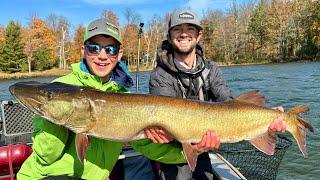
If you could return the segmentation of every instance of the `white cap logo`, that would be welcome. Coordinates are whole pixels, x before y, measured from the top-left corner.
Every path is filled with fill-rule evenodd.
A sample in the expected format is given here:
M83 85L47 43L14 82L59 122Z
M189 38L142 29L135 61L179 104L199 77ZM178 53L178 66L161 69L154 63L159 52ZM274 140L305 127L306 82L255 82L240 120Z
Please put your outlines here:
M182 19L194 19L194 16L191 14L187 12L186 12L179 14L179 18Z

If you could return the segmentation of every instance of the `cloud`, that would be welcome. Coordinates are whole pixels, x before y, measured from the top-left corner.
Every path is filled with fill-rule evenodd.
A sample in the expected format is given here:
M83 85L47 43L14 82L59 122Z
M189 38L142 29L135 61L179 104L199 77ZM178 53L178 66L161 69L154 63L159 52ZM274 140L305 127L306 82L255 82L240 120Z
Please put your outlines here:
M142 4L147 2L147 0L80 0L86 3L88 3L94 5L129 5L138 4Z

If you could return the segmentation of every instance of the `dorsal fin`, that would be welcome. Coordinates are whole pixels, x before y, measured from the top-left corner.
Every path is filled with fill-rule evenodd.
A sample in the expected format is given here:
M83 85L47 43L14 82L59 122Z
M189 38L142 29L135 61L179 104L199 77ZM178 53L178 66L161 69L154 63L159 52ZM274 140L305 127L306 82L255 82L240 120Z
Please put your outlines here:
M259 93L259 90L253 90L242 94L235 98L235 101L237 101L253 104L259 106L265 106L265 104L267 101L267 100L264 96Z

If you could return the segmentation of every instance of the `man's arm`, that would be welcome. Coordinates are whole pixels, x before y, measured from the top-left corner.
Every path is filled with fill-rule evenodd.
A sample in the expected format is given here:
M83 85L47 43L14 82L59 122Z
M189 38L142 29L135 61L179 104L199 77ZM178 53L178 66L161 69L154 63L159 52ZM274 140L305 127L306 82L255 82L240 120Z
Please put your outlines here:
M210 64L212 67L212 69L209 75L210 76L209 78L210 88L215 98L214 100L217 102L223 102L228 101L233 99L231 91L226 82L223 76L222 71L218 68L214 62L210 62Z
M133 148L141 153L150 159L169 164L174 164L185 163L187 162L184 156L182 148L180 147L176 144L172 143L162 144L156 143L152 143L152 141L148 139L141 139L143 140L138 140L130 142L130 144Z
M167 72L160 68L155 68L151 73L149 81L149 93L155 95L168 96L175 97L177 96L177 92L175 89L173 82L174 80L168 78L174 78L168 76Z
M33 119L33 124L35 131L33 135L33 153L39 163L43 165L49 165L56 161L56 160L62 156L68 137L68 130L65 128L61 126L56 125L44 119L39 116L35 116L34 121Z

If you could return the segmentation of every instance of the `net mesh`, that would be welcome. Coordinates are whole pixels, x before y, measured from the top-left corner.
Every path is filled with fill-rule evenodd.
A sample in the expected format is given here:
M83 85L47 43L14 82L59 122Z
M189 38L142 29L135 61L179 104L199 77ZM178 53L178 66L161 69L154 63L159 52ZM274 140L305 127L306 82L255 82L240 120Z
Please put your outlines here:
M236 143L225 144L221 144L221 146L218 151L218 152L234 166L249 180L267 179L269 180L276 179L278 168L283 157L288 147L292 144L291 140L287 138L282 136L278 136L278 141L277 141L275 154L272 156L267 155L257 149L253 146L247 141L243 141Z

